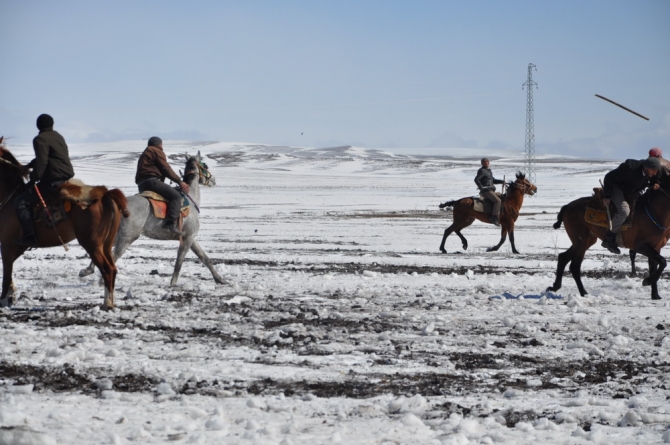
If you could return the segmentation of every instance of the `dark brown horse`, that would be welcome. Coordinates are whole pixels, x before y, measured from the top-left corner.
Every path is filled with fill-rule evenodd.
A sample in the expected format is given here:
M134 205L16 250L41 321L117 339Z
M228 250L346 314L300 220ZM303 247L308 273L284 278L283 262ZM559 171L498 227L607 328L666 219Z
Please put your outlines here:
M501 236L500 242L496 245L487 249L487 252L492 251L497 251L505 241L509 232L513 253L518 254L515 244L514 237L514 224L518 217L520 209L523 203L524 195L534 195L537 191L537 187L525 178L525 175L520 172L516 174L516 181L509 184L509 189L505 198L502 204L500 216ZM463 250L467 250L468 244L466 238L461 234L461 230L471 225L476 219L485 223L490 224L490 214L473 210L473 199L469 197L447 202L445 206L453 206L453 223L445 231L440 247L441 253L447 253L445 249L445 243L448 236L454 231L462 241Z
M670 177L665 176L659 190L648 192L646 196L638 200L632 222L632 226L621 233L624 246L634 252L647 256L649 265L649 276L643 280L643 285L651 285L651 300L659 300L657 282L666 266L666 261L660 252L670 237ZM599 239L603 239L607 230L606 228L587 223L584 218L586 207L593 198L585 197L573 201L562 207L558 215L557 222L552 226L557 230L563 223L572 243L570 248L558 255L558 263L555 282L547 291L556 291L561 288L564 269L571 262L569 269L582 296L587 294L581 279L581 265L587 250Z
M117 271L112 254L112 247L120 222L121 215L128 216L126 208L126 198L119 189L108 190L104 187L94 187L89 190L86 205L82 205L82 201L73 199L70 203L67 218L57 225L56 229L47 227L45 218L37 222L35 228L39 247L52 247L61 245L61 240L66 243L76 239L91 257L103 276L105 288L105 296L103 308L110 309L114 307L114 285ZM28 248L16 244L14 240L21 237L21 227L12 204L18 194L26 188L21 170L21 165L16 159L2 144L3 138L0 137L0 251L2 255L3 272L2 291L0 295L0 306L13 305L15 288L12 279L13 264Z

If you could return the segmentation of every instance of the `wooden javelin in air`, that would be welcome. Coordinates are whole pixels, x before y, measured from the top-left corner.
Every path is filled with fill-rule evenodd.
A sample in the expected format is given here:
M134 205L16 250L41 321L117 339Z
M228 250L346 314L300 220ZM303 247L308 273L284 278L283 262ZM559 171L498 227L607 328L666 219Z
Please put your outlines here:
M622 105L614 101L602 96L598 94L595 94L595 96L611 103L625 110L642 118L648 121L650 119L646 117Z

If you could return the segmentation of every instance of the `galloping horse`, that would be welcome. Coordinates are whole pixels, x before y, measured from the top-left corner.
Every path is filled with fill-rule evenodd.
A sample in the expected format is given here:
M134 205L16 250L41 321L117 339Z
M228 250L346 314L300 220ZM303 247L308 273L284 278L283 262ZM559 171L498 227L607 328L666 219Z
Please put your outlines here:
M649 265L649 276L643 280L643 285L651 285L651 300L661 300L657 286L657 282L666 266L666 259L659 253L670 237L670 177L665 176L658 191L649 191L646 198L641 198L637 201L636 208L631 227L624 231L620 232L625 247L634 252L647 256ZM557 217L557 222L552 226L557 230L563 223L572 243L570 248L558 255L558 262L555 282L547 291L556 291L561 288L564 269L570 263L570 270L576 283L581 296L587 295L586 291L581 280L581 265L587 250L599 239L603 239L608 228L600 227L586 222L584 217L587 206L592 198L587 196L573 201L562 207ZM631 252L631 260L635 256Z
M209 269L217 283L222 284L227 283L217 272L212 262L199 245L195 239L199 229L200 185L211 186L215 185L215 179L211 174L202 159L200 152L194 157L186 155L187 160L183 176L183 180L190 188L188 197L191 201L191 208L188 215L184 217L182 230L184 234L181 241L170 285L175 286L186 254L189 249L193 251L203 264ZM122 221L119 229L114 248L114 260L118 261L130 245L142 235L159 240L179 240L179 236L162 227L163 220L156 218L153 214L149 200L142 195L135 195L128 198L128 207L131 212L130 218ZM80 271L80 276L85 276L94 272L93 262L87 268Z
M502 204L500 216L501 234L500 242L496 245L487 249L487 252L492 251L497 251L505 241L508 233L509 235L513 253L518 254L515 244L514 237L514 224L518 217L520 209L523 203L524 195L534 195L537 191L537 187L525 178L525 175L520 172L516 174L516 181L509 184L509 189L505 198ZM467 197L447 202L442 206L453 206L453 223L445 231L440 247L441 253L447 253L445 249L445 243L448 236L454 231L458 235L462 242L463 249L467 250L468 244L466 238L459 232L473 223L476 219L490 224L488 213L481 212L474 210L472 198Z
M126 198L119 189L108 190L104 187L94 187L90 190L89 199L84 207L72 201L67 217L54 228L47 227L45 219L35 224L38 247L52 247L61 245L61 240L66 243L76 239L91 257L95 265L101 272L105 288L105 296L103 308L111 310L114 306L114 287L117 271L111 251L111 247L119 227L121 216L127 217ZM22 166L11 153L2 144L3 138L0 137L0 236L3 270L2 292L0 296L0 306L11 306L14 302L15 289L12 279L13 263L26 251L27 247L18 245L13 241L21 236L21 227L13 206L16 195L26 188L21 171Z

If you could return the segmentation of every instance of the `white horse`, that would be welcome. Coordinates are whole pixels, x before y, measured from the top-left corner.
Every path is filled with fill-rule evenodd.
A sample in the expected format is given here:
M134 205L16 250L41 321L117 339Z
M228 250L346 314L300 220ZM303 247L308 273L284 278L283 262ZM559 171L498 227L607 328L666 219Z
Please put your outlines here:
M182 231L184 232L179 246L178 253L170 285L175 287L186 254L189 249L193 251L203 264L209 269L217 283L222 284L227 283L218 273L211 261L199 245L195 238L199 230L200 185L209 186L215 185L215 178L211 175L199 152L193 157L186 155L187 160L182 180L190 187L188 196L191 207L189 214L183 219ZM130 213L129 217L122 220L115 242L113 254L115 262L122 256L128 247L142 235L159 240L180 240L179 236L162 227L163 220L155 217L148 199L140 195L129 196L127 209ZM80 271L79 275L83 277L94 273L94 266L92 262L88 267Z

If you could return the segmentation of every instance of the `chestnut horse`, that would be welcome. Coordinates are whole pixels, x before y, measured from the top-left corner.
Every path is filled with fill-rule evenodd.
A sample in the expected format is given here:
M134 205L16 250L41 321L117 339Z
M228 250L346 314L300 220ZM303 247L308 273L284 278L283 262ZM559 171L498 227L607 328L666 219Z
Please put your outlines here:
M127 217L126 198L119 189L108 190L104 187L93 187L90 192L90 198L86 206L81 206L76 202L72 202L66 218L54 228L49 228L44 220L36 222L35 229L39 247L54 247L76 239L91 257L103 276L105 287L105 296L103 308L111 310L114 306L114 284L117 271L112 254L112 247L120 222L121 216ZM0 251L2 255L3 272L2 289L0 296L0 306L11 306L14 302L15 287L12 280L13 264L28 248L13 242L22 236L22 230L13 205L16 196L26 188L21 170L22 166L11 153L2 144L3 138L0 137Z
M670 237L670 181L670 177L666 176L662 180L659 190L647 192L646 196L637 201L631 227L620 233L625 247L631 250L631 260L635 259L633 252L647 256L649 265L649 276L643 280L643 285L651 285L651 300L657 300L661 299L658 292L657 283L666 265L666 259L659 253ZM585 210L592 198L584 197L573 201L562 207L557 217L557 222L552 226L557 230L563 223L572 243L570 248L558 255L558 262L555 282L547 291L556 291L561 288L564 269L571 262L569 269L573 276L581 296L587 295L586 291L581 280L581 265L587 250L599 239L604 239L607 228L594 225L584 221Z
M518 254L515 244L514 237L514 224L518 217L520 209L523 203L524 195L534 195L537 191L537 187L525 178L524 174L520 172L516 174L516 181L509 183L509 189L502 203L500 216L501 236L500 242L496 245L487 249L487 252L496 251L500 248L505 241L508 233L509 235L513 253ZM489 220L491 214L475 211L473 205L473 199L469 197L447 202L440 206L453 206L453 223L445 231L440 247L441 253L448 253L445 249L445 243L448 236L454 231L462 241L463 250L467 250L468 244L466 238L461 234L461 230L471 225L476 219L485 223L492 224Z

